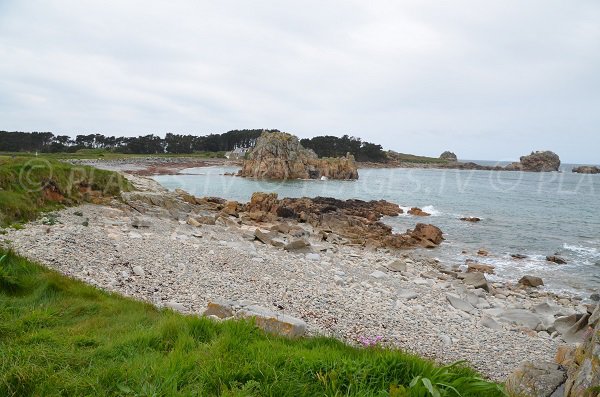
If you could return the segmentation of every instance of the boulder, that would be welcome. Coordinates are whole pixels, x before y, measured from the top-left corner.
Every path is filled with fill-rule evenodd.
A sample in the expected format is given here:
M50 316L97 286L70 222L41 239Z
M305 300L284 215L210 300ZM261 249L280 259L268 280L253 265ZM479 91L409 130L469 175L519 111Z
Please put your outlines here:
M201 226L201 223L197 220L192 217L189 217L187 220L187 224L191 225L192 226L197 227Z
M406 212L409 214L415 216L429 216L432 215L424 211L417 207L412 207L411 209Z
M414 238L419 240L426 244L431 243L435 246L439 245L444 239L443 236L442 231L434 225L418 223L410 234Z
M467 264L467 271L468 273L477 272L491 274L495 274L495 267L491 265L489 265L478 263L470 262L468 263Z
M600 174L600 167L594 166L580 166L572 169L573 174L574 173L589 174Z
M546 257L546 261L551 262L558 264L566 264L567 262L565 259L559 256L555 255L549 255Z
M536 287L544 285L543 280L539 277L527 275L525 275L520 279L518 283L525 286Z
M245 208L248 213L258 212L271 213L276 213L278 206L278 197L277 193L272 193L257 192L253 193L250 201Z
M508 395L513 396L542 397L551 397L556 390L565 382L566 376L565 372L558 364L550 362L525 362L508 377L505 383L505 387Z
M399 260L395 260L385 265L385 267L389 270L393 272L406 272L407 270L407 264L403 261Z
M249 153L243 163L242 169L238 174L243 177L278 179L358 179L357 167L353 156L348 153L345 157L335 158L318 158L314 151L304 148L297 137L283 132L264 132L257 140L255 147Z
M483 273L477 272L467 273L462 276L463 282L468 285L470 285L476 288L484 289L485 291L490 292L491 289Z
M283 247L287 251L294 251L303 249L308 247L311 245L306 240L302 239L296 239L291 241Z
M236 201L227 201L225 205L221 211L225 214L231 216L238 217L239 210L240 204Z
M477 255L482 256L488 256L489 254L490 253L486 250L484 249L479 249L477 253Z
M477 217L461 217L460 220L468 222L476 223L481 221L481 219Z
M257 228L254 234L256 238L260 241L265 244L272 244L273 239L277 237L279 233L275 232L265 232L260 229Z
M505 168L508 170L517 170L535 172L539 172L558 171L561 163L559 156L551 151L536 151L538 152L533 152L529 155L520 157L520 163L513 163Z
M516 254L511 254L511 257L514 259L520 260L525 259L529 258L527 257L529 256L522 254L518 254L518 253Z

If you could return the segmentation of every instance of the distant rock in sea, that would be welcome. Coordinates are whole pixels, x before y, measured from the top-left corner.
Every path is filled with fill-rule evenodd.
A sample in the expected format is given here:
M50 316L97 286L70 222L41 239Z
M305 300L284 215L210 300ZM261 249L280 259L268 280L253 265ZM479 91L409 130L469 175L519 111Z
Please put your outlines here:
M444 160L452 162L457 162L458 160L458 159L455 153L448 151L446 151L442 153L439 158L442 160Z
M572 172L574 173L589 174L600 174L600 167L594 166L578 166L580 167L573 168Z
M345 180L358 179L358 173L354 158L351 154L338 158L319 158L314 151L304 148L296 136L281 132L265 132L258 139L256 145L248 154L239 175L245 177L276 179L323 179L341 179Z
M527 156L523 156L520 158L520 162L515 162L505 167L506 170L517 171L542 172L558 171L561 163L559 156L551 151L536 151Z

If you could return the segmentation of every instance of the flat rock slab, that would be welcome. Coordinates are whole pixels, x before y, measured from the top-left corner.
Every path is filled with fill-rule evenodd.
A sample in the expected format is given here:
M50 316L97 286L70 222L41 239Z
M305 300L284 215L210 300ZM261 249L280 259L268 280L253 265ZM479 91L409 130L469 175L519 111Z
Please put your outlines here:
M405 300L410 300L414 299L418 297L418 294L415 292L411 290L400 290L398 293L398 297Z
M480 324L485 327L495 330L502 330L502 326L494 319L488 316L483 316L481 319Z
M369 275L372 277L378 279L382 279L387 277L387 275L386 273L379 270L376 270Z
M268 332L290 337L298 337L302 336L306 333L307 325L303 320L276 312L270 310L260 306L252 305L244 308L237 313L241 317L254 319L258 327Z
M501 313L497 320L501 321L506 322L526 327L530 329L534 330L540 325L542 321L540 317L534 313L524 309L510 309Z
M455 308L461 310L465 312L470 313L474 312L475 310L474 306L472 305L468 302L462 299L459 296L452 294L447 293L446 297L450 304Z
M396 260L391 262L384 266L388 269L393 272L406 272L407 270L407 264L404 262L400 260Z
M234 312L233 308L234 304L233 302L225 301L212 301L208 303L206 311L202 314L205 316L215 316L222 319L229 318L234 316Z

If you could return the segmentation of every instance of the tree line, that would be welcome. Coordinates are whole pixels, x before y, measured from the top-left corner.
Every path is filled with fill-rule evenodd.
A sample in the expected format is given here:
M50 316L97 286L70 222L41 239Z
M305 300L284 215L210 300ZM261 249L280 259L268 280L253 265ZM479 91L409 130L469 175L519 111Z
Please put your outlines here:
M202 136L166 133L165 139L153 134L134 137L124 137L106 136L100 133L81 135L77 135L74 139L65 135L55 135L50 132L16 132L0 131L0 151L7 152L26 152L57 153L61 152L72 153L82 149L97 149L130 154L156 154L160 153L181 154L187 154L206 151L210 152L229 151L239 147L249 147L254 145L257 138L266 130L258 129L246 129L242 130L234 130L221 134L213 134Z
M383 162L387 160L387 156L381 145L363 141L359 138L346 135L339 137L326 135L328 136L319 136L308 139L303 139L300 141L303 146L314 150L319 157L339 157L351 153L359 161Z
M213 134L202 136L167 133L165 138L152 134L133 137L122 137L108 136L98 133L82 135L78 135L74 138L64 135L55 135L50 132L16 132L0 131L0 151L7 152L73 153L83 149L97 149L129 154L157 154L161 153L178 154L188 154L196 152L211 152L230 151L240 147L250 147L254 146L258 137L264 132L273 132L279 130L247 129L241 130L232 130L222 134ZM347 153L353 154L358 161L385 161L386 155L381 146L369 142L365 142L358 138L345 135L341 137L329 136L318 136L313 138L300 140L303 146L312 149L321 157L336 157L343 156Z

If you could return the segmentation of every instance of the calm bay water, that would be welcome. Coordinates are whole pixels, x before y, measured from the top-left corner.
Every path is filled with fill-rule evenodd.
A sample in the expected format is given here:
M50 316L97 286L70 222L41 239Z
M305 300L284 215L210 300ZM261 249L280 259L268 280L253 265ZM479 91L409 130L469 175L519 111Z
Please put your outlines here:
M254 191L277 192L280 197L329 196L341 199L386 200L397 203L403 207L419 206L433 215L427 218L417 218L405 215L383 220L398 231L414 227L415 223L423 221L437 225L445 233L446 241L431 253L447 264L463 264L467 258L477 258L480 262L495 265L498 279L517 281L524 273L543 277L548 289L578 294L586 297L600 289L600 175L578 175L567 171L572 167L564 166L565 172L555 173L539 173L418 169L359 169L360 179L356 181L261 181L222 175L226 172L235 172L238 168L226 167L197 168L185 170L186 175L156 176L156 180L169 189L181 188L196 196L215 196L247 202ZM568 259L567 265L555 265L545 261L545 256L556 253ZM473 224L458 220L464 216L475 216L481 218L481 222ZM490 257L476 257L475 252L481 248L488 250ZM512 252L528 255L526 260L511 259Z

